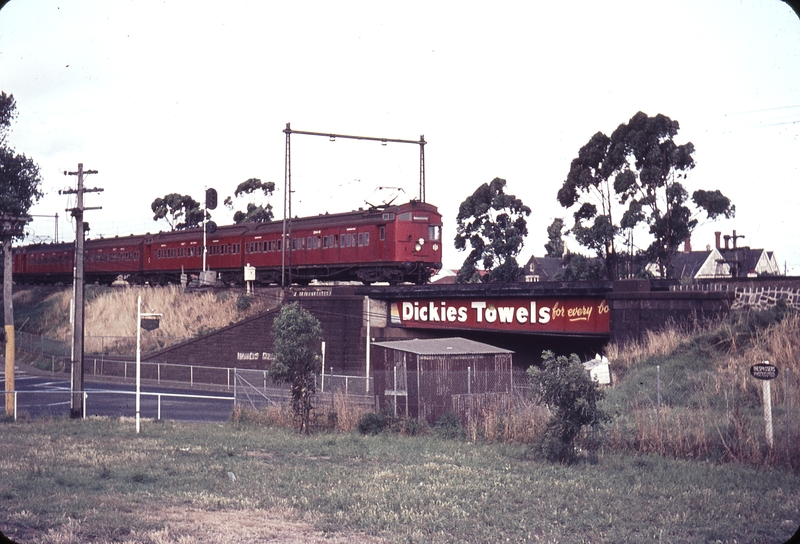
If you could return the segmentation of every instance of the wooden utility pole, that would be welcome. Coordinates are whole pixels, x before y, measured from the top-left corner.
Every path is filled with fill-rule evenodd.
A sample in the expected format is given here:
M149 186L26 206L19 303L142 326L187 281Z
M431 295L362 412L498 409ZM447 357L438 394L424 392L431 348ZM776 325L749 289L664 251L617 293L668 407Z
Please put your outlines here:
M85 208L83 202L83 195L87 192L103 192L102 188L85 189L83 184L85 175L96 174L96 170L83 170L83 164L79 163L77 172L64 172L64 175L77 175L77 189L60 190L59 194L77 194L76 207L67 210L76 220L76 230L74 276L72 352L70 418L80 418L84 416L84 385L84 297L85 287L84 264L85 259L84 244L84 236L88 226L83 220L83 211L90 209L102 209L99 207Z
M24 225L32 219L27 216L14 216L3 213L0 217L0 230L2 234L2 239L4 258L4 274L3 291L4 313L5 351L5 389L6 393L5 404L6 415L10 417L15 416L15 408L14 395L10 393L15 391L15 334L13 312L13 306L12 271L13 267L12 246L13 237L22 236Z

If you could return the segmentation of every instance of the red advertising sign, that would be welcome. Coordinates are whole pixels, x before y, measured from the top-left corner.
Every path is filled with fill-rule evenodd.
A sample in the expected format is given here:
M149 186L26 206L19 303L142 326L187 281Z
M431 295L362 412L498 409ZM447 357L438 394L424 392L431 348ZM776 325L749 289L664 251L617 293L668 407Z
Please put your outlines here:
M466 329L502 332L519 332L605 334L610 333L610 317L609 308L605 298L526 298L481 299L445 298L410 300L400 300L392 302L390 308L392 324L415 328Z

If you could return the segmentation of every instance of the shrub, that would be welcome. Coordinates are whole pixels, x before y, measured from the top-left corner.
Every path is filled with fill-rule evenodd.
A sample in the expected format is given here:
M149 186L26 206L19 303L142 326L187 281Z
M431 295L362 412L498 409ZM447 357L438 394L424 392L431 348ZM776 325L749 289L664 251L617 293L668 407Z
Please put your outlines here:
M238 312L244 312L248 310L251 306L254 298L250 295L244 294L239 294L236 301L236 307Z
M384 431L391 423L390 419L385 415L372 412L368 412L362 416L357 426L359 433L363 435L377 435Z
M434 427L436 434L441 437L451 439L459 439L464 438L465 432L459 416L453 412L446 412L436 420Z
M569 358L562 356L556 357L552 351L543 351L543 368L532 366L528 369L529 377L535 387L539 388L540 400L550 408L552 414L543 435L540 446L543 454L548 460L571 464L575 459L574 440L584 426L597 424L610 419L596 404L605 396L598 384L589 377L576 354L572 354Z

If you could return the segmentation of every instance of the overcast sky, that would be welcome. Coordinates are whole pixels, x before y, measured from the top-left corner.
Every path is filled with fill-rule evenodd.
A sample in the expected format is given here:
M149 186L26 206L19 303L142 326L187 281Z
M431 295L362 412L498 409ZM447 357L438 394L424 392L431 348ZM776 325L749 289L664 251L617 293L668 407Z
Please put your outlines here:
M424 133L428 202L437 205L444 216L445 266L458 269L465 257L452 247L458 205L481 184L500 176L508 181L507 189L531 208L528 239L518 261L545 254L546 228L556 216L571 222L571 211L561 208L555 197L577 152L597 130L608 134L639 111L680 121L677 143L693 142L697 164L686 183L687 189L719 189L736 204L736 219L701 225L693 237L694 250L714 243L714 230L745 235L738 244L775 251L779 264L800 275L800 187L800 19L781 0L726 0L527 2L366 1L306 2L89 1L13 0L0 11L0 90L14 95L19 110L9 143L40 164L46 195L31 213L59 217L59 239L73 241L74 229L65 210L75 203L57 192L76 183L61 172L77 170L78 162L100 173L87 177L86 186L106 189L87 196L86 206L103 206L86 214L92 237L154 232L168 225L153 221L150 203L173 191L201 200L206 186L217 188L221 200L249 177L277 183L271 202L281 220L284 196L285 124L296 130L418 140ZM419 196L419 146L292 136L293 215L348 211L384 200L377 187L402 187L405 199ZM54 218L36 217L31 229L40 240L54 238ZM213 215L217 224L229 223L233 214L220 206Z

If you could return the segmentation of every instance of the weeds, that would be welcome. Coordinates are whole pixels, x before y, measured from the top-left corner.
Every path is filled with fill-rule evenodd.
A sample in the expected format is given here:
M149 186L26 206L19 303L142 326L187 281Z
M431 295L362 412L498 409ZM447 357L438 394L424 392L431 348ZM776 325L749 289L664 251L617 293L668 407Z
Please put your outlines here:
M162 347L179 340L213 331L277 305L277 295L267 290L262 290L259 295L240 295L235 297L225 292L204 291L188 292L177 286L159 287L110 287L91 285L86 288L86 305L85 324L87 352L110 354L128 354L135 350L137 297L142 296L144 312L152 311L163 314L160 328L148 334L149 348ZM21 330L61 340L69 337L71 329L68 318L72 289L63 287L15 288L14 303L17 307L15 319L22 325Z

